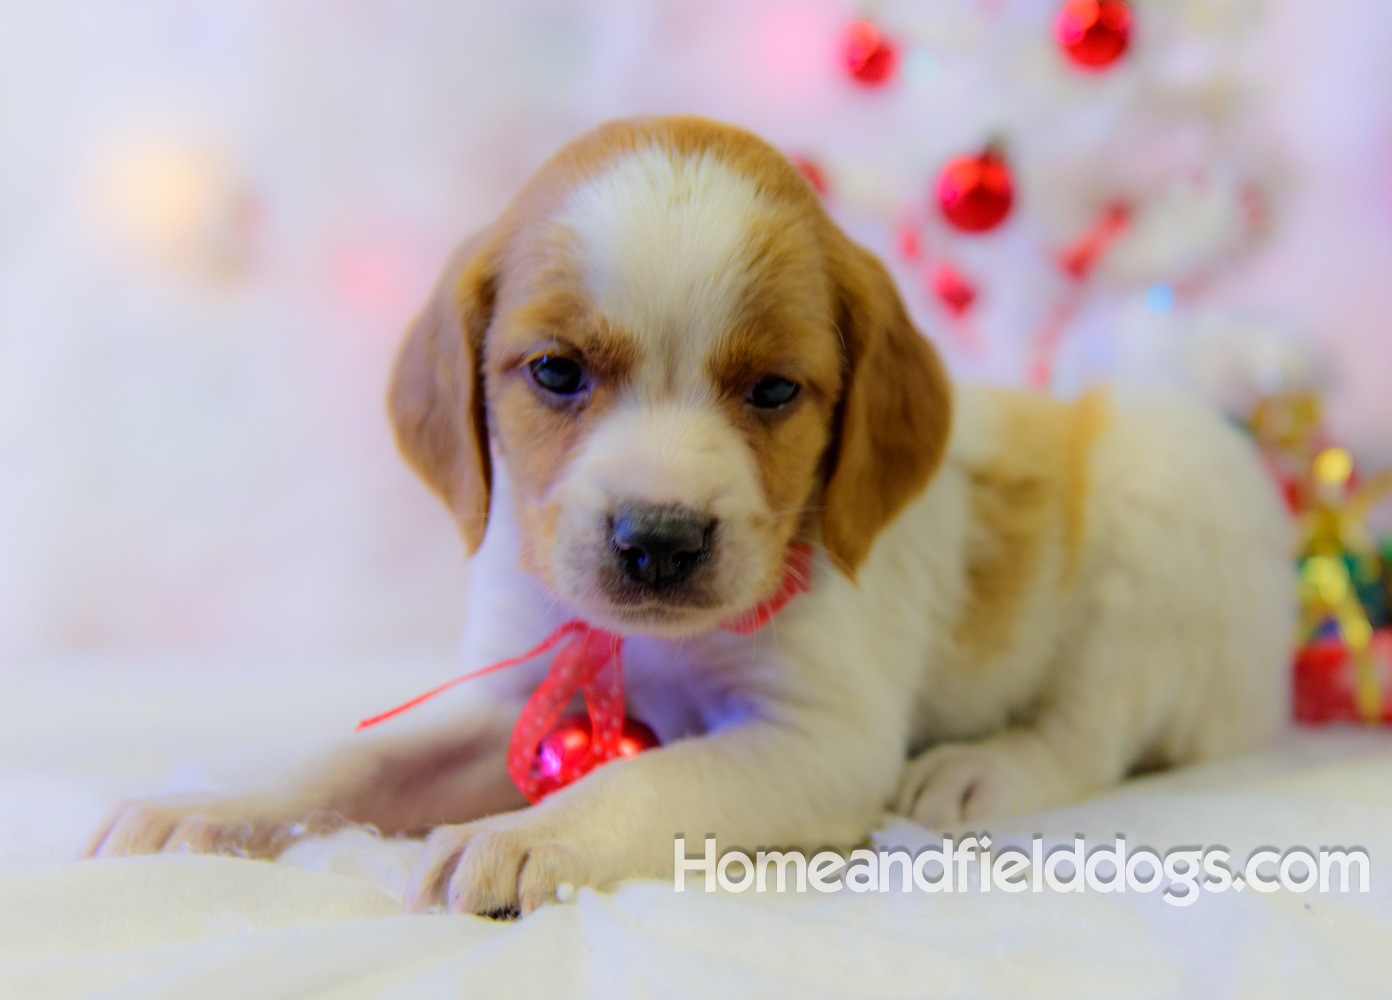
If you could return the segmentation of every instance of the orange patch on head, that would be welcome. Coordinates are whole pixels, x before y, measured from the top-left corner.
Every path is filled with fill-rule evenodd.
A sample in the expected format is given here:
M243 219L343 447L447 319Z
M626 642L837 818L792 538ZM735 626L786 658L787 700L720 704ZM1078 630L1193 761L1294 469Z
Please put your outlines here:
M707 360L708 376L732 425L739 430L753 453L779 545L786 545L794 535L809 536L817 508L816 495L821 486L823 461L842 384L841 350L825 305L827 290L819 284L769 293L720 343ZM758 410L747 403L750 392L765 378L787 378L799 387L793 400L776 410ZM786 309L790 303L811 311L820 306L821 317L779 314L779 305Z
M536 292L515 303L501 304L486 346L488 419L517 490L517 506L525 508L545 501L548 490L565 469L573 451L622 394L642 356L633 338L612 327L595 309L579 284L554 273L550 280L536 284ZM529 365L541 357L564 357L583 366L587 389L570 401L550 397L533 382ZM525 536L533 521L529 519L523 526Z
M523 519L524 534L542 521L525 515L533 507L538 511L549 502L548 494L552 486L566 471L575 453L582 445L591 429L611 410L622 391L622 383L597 383L584 402L573 407L557 408L539 399L539 393L530 383L530 376L525 367L513 371L495 382L489 411L496 441L516 490L514 505Z

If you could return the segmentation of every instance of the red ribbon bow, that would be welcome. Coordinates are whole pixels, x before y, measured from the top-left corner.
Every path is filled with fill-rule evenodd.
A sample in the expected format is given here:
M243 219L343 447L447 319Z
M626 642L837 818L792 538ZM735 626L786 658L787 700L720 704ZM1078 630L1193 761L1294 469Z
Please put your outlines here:
M548 651L567 639L571 640L556 653L548 673L524 706L510 739L507 761L508 775L533 804L557 787L554 780L545 781L536 768L537 750L578 690L584 697L591 723L589 754L573 771L569 781L621 755L620 742L624 730L625 710L622 671L623 636L573 618L557 627L545 640L527 652L457 677L388 711L358 722L358 732L399 714L460 683L525 662ZM812 546L799 543L788 548L782 582L775 595L720 628L745 636L761 628L796 595L810 589Z

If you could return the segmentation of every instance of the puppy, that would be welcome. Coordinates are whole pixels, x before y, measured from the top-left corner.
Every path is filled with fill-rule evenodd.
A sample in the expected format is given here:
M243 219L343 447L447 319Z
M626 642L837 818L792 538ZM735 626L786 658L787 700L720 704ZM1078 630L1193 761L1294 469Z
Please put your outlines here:
M1170 399L1124 405L1096 392L1068 404L1037 395L951 386L930 344L913 327L883 265L837 230L797 172L773 148L738 128L684 117L613 121L573 141L545 164L494 224L459 247L401 350L388 402L403 455L451 509L472 557L465 660L471 669L523 652L571 617L623 634L630 711L659 731L662 747L605 765L528 809L504 769L508 733L546 665L520 667L468 684L459 720L436 730L368 738L266 796L231 800L171 800L124 805L93 837L94 855L191 850L271 855L295 837L350 821L428 837L407 894L408 910L526 911L555 898L556 888L671 872L674 834L739 846L855 844L888 806L933 828L1058 805L1107 789L1136 768L1192 762L1258 745L1280 724L1294 605L1286 520L1259 462L1237 432L1196 407ZM793 542L816 546L811 588L750 636L718 628L773 593Z

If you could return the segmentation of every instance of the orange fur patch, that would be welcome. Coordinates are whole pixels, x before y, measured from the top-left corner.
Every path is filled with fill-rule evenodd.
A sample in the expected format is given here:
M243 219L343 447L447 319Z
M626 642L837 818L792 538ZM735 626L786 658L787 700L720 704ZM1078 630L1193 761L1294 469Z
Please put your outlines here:
M1091 448L1108 420L1109 398L1098 389L1069 404L1038 394L1004 392L992 393L1002 420L994 460L968 469L970 516L967 561L968 596L954 634L958 642L984 657L1001 653L1012 644L1026 594L1037 587L1051 540L1061 549L1062 569L1058 585L1065 585L1076 570L1083 538L1089 481L1087 468Z
M1085 529L1086 503L1090 491L1089 458L1093 446L1108 422L1110 414L1110 397L1106 389L1093 389L1081 396L1071 407L1071 416L1065 436L1063 462L1065 473L1063 509L1066 574L1070 579L1076 571Z
M819 508L815 502L820 483L821 466L842 384L842 354L829 317L828 294L820 267L810 272L818 281L806 283L807 271L766 265L764 279L753 283L758 291L745 306L745 317L723 338L708 362L708 375L732 424L738 428L754 455L766 500L773 517L774 545L782 549L794 536L808 538ZM798 396L781 411L753 411L744 401L757 381L768 376L786 377L800 384ZM793 256L790 247L775 256Z
M911 323L888 272L880 261L832 227L826 245L838 302L837 327L844 341L848 379L838 407L835 448L831 454L821 522L826 551L845 573L852 576L868 554L879 531L924 489L943 456L951 422L951 395L948 380L935 351Z
M482 372L479 360L496 293L496 276L488 260L495 233L487 229L466 239L451 256L430 300L412 323L396 358L387 403L399 449L408 463L450 508L470 553L477 551L487 524L493 472L490 459Z

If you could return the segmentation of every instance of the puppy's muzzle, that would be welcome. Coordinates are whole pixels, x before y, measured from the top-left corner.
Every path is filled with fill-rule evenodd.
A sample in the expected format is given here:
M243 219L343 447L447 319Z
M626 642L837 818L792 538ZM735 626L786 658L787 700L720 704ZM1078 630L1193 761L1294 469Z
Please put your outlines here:
M683 582L710 555L716 520L682 507L671 506L630 505L619 509L613 517L610 539L611 548L624 576L631 582L651 591L661 591Z

